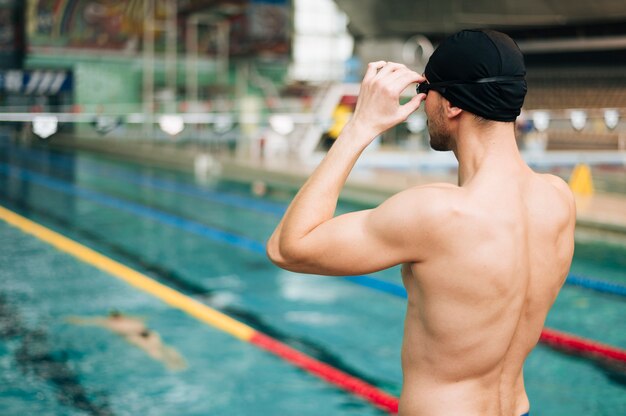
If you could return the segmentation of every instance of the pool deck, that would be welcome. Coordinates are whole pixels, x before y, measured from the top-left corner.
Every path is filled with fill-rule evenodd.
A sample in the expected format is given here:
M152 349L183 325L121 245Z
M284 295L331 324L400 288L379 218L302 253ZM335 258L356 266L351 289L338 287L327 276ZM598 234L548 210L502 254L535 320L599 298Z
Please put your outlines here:
M92 151L148 165L170 168L194 173L201 178L218 175L226 179L244 182L259 181L267 185L269 190L285 190L292 191L300 187L311 173L323 155L319 153L307 163L286 159L263 159L247 157L221 157L205 156L203 160L199 160L198 156L203 154L201 150L189 146L181 147L163 144L84 139L78 139L66 136L56 138L48 143L52 147ZM426 174L407 169L400 171L366 166L360 167L358 162L345 186L341 196L343 200L373 205L377 205L393 194L413 186L436 182L456 183L456 174ZM626 242L626 195L614 193L596 193L590 196L577 196L577 237L590 235L620 242Z

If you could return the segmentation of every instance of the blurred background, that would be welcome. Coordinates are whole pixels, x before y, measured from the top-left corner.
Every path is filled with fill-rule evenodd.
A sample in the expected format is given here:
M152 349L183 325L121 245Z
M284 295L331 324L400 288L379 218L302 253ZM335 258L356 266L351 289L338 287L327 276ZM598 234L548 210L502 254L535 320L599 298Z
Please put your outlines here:
M279 270L266 260L263 246L294 194L331 146L354 111L360 81L368 61L398 61L421 73L440 40L463 28L491 28L510 34L525 55L529 91L516 125L517 143L527 163L537 171L554 173L568 181L578 200L576 251L572 272L545 325L589 340L586 348L599 342L613 352L607 355L569 349L545 337L526 365L527 388L533 405L550 415L625 414L626 282L626 2L614 0L453 1L449 0L0 0L0 205L76 241L260 332L394 396L401 392L400 347L405 300L398 269L348 279L312 278ZM0 212L0 376L0 414L173 414L352 415L381 414L389 408L355 397L192 318L179 306L172 307L112 276L96 262L87 265L8 225L27 227ZM399 125L378 137L360 158L342 194L337 213L372 207L408 186L438 181L457 183L455 156L430 150L425 113L420 109ZM114 324L121 313L127 325L160 334L160 348L172 348L177 354L158 352ZM408 100L416 93L409 87L401 99Z
M536 155L530 161L552 163L551 151L596 151L590 162L620 166L623 159L617 152L626 149L624 110L626 106L626 7L618 1L602 0L595 2L550 2L535 0L531 4L485 1L469 4L458 1L354 1L346 0L156 1L0 1L1 39L0 105L4 121L26 122L11 127L24 138L32 136L32 121L37 113L59 113L55 141L72 137L96 141L108 148L111 141L162 142L215 156L268 157L281 160L317 161L316 152L328 148L351 114L363 69L367 62L380 59L401 62L420 72L440 39L465 27L486 27L505 31L517 41L527 60L529 92L518 125L520 148ZM412 170L416 165L408 155L428 149L424 113L419 111L404 124L384 134L372 149L401 153L369 155L360 164ZM442 155L421 160L426 167L454 169L453 160ZM568 165L580 160L569 156Z

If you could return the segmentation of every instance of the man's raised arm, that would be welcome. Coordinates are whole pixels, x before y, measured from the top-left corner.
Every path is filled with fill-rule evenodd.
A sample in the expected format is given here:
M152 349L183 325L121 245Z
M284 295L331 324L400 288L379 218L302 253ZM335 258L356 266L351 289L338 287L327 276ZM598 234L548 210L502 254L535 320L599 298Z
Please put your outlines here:
M374 138L391 127L403 121L416 110L425 98L425 94L419 94L402 106L399 102L400 95L410 84L425 81L422 76L400 64L379 61L368 65L362 84L354 115L323 160L295 197L267 244L267 254L273 262L286 269L310 273L345 275L377 270L400 263L406 255L398 251L404 243L402 235L391 234L389 217L397 213L402 197L393 198L377 209L352 213L333 218L339 194L349 174L361 153Z

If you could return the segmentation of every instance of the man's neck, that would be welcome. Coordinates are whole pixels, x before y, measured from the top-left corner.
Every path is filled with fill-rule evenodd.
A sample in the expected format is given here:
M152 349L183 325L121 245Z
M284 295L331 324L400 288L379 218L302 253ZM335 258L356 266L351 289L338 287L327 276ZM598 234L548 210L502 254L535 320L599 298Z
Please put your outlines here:
M495 123L487 128L476 128L469 120L467 126L460 126L459 133L454 152L456 157L459 162L458 179L459 186L466 184L480 171L485 169L498 171L519 169L525 165L519 153L515 139L514 130L510 124L500 123Z

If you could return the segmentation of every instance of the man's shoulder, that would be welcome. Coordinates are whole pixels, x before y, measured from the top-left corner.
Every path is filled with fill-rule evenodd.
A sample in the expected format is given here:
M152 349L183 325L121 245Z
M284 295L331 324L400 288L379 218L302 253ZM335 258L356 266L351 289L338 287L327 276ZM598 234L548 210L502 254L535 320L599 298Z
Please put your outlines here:
M445 205L450 204L460 196L462 189L458 186L448 183L432 183L430 184L414 186L398 193L394 195L391 199L396 199L404 203L411 202L420 202L424 203Z
M415 186L407 189L394 195L380 206L386 211L395 213L400 218L408 222L417 221L423 223L433 222L446 217L449 212L460 205L461 193L461 187L447 183L435 183L431 184Z
M383 235L391 235L394 240L400 241L402 246L409 247L425 257L434 240L441 236L446 224L450 223L452 215L461 205L459 196L460 188L450 184L437 183L425 185L416 186L395 194L374 210L369 218L373 226Z
M571 192L567 182L560 177L552 174L536 174L540 177L552 185L560 192L566 194L571 195Z
M559 197L561 198L569 204L574 204L574 196L567 182L561 178L555 175L549 174L538 174L539 176L553 187Z
M550 174L539 174L537 175L551 187L547 188L551 190L547 196L548 192L544 193L544 200L550 207L550 212L561 219L560 223L574 225L576 217L576 208L575 197L568 184L560 177Z

